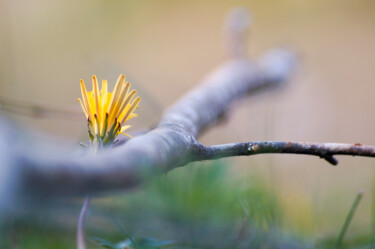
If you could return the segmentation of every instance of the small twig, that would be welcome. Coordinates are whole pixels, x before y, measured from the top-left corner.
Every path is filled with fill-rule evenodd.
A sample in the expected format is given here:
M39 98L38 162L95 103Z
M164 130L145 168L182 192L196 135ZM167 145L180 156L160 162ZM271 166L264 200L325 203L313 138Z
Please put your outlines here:
M220 158L236 156L249 156L258 154L275 153L300 154L319 156L319 157L324 159L333 165L337 165L338 162L334 155L349 155L356 156L375 157L375 146L369 146L358 144L328 143L312 143L290 142L283 142L269 141L267 142L259 142L237 143L219 145L209 146L201 146L199 153L196 157L196 161L216 159Z
M362 190L358 192L358 193L347 216L343 226L336 242L335 249L339 249L341 247L342 241L349 226L356 210L363 196L364 192L363 190Z
M77 228L77 249L86 249L85 235L84 228L85 220L89 205L90 205L91 200L91 196L89 195L87 195L85 199L84 203L81 209L78 221Z
M34 118L56 118L82 119L82 115L77 108L72 109L59 107L55 106L53 107L49 104L40 104L32 102L0 97L0 111L3 111L16 114L27 116Z
M251 17L249 13L245 8L241 7L237 7L230 11L227 16L224 29L225 37L226 39L228 52L230 57L234 58L247 57L247 48L246 50L247 44L246 39L248 35L248 32L246 32L250 27L251 21Z

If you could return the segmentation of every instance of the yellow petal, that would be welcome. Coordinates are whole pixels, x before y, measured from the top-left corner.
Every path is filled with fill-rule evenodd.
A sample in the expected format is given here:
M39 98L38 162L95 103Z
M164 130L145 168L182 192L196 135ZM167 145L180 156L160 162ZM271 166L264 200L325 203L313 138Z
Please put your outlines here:
M141 99L142 98L138 97L132 102L131 106L124 116L120 123L122 124L120 125L123 125L130 114L134 111Z
M85 85L82 79L81 78L80 82L82 97L83 100L87 111L88 117L89 118L92 120L93 120L92 113L91 115L91 110L87 94L87 89L86 91Z
M138 114L134 113L131 113L125 121L126 122L131 119L135 117L138 117Z
M95 113L96 115L95 100L92 92L88 92L87 95L89 104L91 109L91 114L93 118Z
M118 79L115 86L111 101L109 108L109 109L108 113L112 113L112 112L114 108L117 103L118 98L121 88L122 90L122 85L125 80L125 76L121 74Z
M102 87L100 96L101 108L103 112L103 114L105 114L107 110L104 110L105 105L107 100L107 94L108 96L107 91L108 91L107 88L107 82L108 81L104 80L102 82ZM103 116L104 118L104 115Z
M86 110L80 98L78 98L78 102L79 102L82 109L85 114L86 118L88 117L87 111Z
M123 87L121 90L121 93L115 106L110 116L110 121L113 118L118 116L119 110L121 106L124 101L124 97L125 98L130 86L130 84L128 81Z
M92 76L93 89L95 104L97 117L99 121L102 120L102 116L100 111L99 94L99 88L96 76Z
M101 96L100 94L101 111L102 111L101 114L103 119L101 133L102 135L104 131L104 125L107 109L106 110L107 95L108 97L107 90L107 81L105 80L103 80L102 83Z
M120 132L124 132L125 131L131 127L131 125L125 125L127 126L123 126L120 131Z
M121 134L129 137L132 138L132 136L128 134L122 132L118 132Z
M130 107L129 103L133 98L135 96L136 92L135 90L132 90L128 96L127 96L118 113L119 120L123 120L122 119L126 113L127 111Z

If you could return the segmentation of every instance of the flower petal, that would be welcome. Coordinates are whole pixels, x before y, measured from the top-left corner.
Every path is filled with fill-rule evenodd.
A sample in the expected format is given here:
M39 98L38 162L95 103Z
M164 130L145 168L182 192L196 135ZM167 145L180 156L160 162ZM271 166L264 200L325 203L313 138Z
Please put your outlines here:
M93 120L92 113L91 115L91 110L87 94L87 91L84 83L82 79L81 78L80 82L82 97L83 100L87 111L88 117L92 120Z
M123 125L130 114L134 111L141 99L142 98L138 97L132 102L131 106L124 116L120 123L122 124L120 125Z

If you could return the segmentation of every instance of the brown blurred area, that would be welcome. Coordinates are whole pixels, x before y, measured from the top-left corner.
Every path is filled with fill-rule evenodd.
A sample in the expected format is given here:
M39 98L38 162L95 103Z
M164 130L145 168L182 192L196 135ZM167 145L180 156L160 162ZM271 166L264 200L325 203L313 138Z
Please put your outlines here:
M248 45L250 57L255 58L271 47L290 46L299 53L300 61L298 71L281 91L264 94L240 101L233 109L227 123L208 131L200 140L205 144L225 143L238 141L281 140L375 144L375 81L375 1L324 0L310 1L289 0L275 1L105 1L101 0L65 1L33 0L29 1L1 0L0 5L0 97L37 103L47 106L57 106L80 112L77 99L80 95L79 81L82 77L89 86L92 73L100 79L107 79L112 86L120 73L124 73L142 98L139 111L140 116L132 122L133 126L141 129L157 123L164 109L199 82L203 76L227 58L222 29L225 16L233 7L244 6L252 12L253 21ZM322 160L306 156L282 155L266 155L247 158L227 159L228 165L238 172L256 172L265 177L269 183L279 191L281 200L285 203L290 227L319 233L338 231L337 224L341 224L357 192L361 189L365 189L365 196L351 229L368 230L370 226L375 160L363 158L338 157L340 163L338 167L332 167ZM86 124L82 115L82 120L75 118L35 118L11 114L16 121L54 136L68 138L73 142L86 138Z

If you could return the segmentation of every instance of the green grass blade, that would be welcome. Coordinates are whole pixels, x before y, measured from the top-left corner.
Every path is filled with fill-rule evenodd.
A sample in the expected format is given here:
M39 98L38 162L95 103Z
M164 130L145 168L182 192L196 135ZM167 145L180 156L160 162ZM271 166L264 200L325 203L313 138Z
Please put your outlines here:
M336 242L335 249L340 249L342 244L343 239L348 228L350 224L356 210L363 196L363 190L359 191L347 216L343 226L339 235Z

